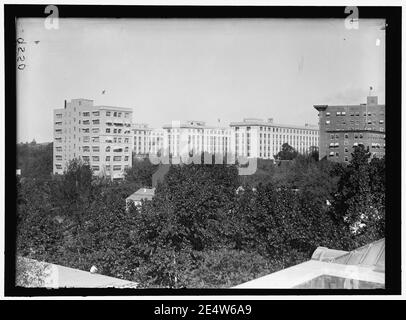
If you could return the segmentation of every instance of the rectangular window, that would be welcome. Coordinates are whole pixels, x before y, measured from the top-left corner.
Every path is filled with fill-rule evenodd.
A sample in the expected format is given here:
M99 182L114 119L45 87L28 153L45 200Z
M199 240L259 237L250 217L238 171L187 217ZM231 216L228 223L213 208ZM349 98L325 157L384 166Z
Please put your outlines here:
M83 112L82 116L83 114L83 117L89 117L90 116L90 112Z
M114 165L113 167L113 171L120 171L121 169L121 165Z
M121 161L121 156L114 156L113 159L113 161Z
M92 159L92 161L98 162L99 160L99 156L93 156Z
M110 156L106 156L105 160L108 161L110 161Z
M98 111L93 111L92 114L94 116L100 116L100 112Z
M95 152L99 152L100 151L100 147L98 146L92 146L92 151Z
M96 124L100 124L100 120L98 119L96 119L91 121L93 122L91 123Z
M99 171L99 166L97 165L93 165L92 168L92 170L97 171Z
M111 112L110 111L106 111L106 116L111 116Z

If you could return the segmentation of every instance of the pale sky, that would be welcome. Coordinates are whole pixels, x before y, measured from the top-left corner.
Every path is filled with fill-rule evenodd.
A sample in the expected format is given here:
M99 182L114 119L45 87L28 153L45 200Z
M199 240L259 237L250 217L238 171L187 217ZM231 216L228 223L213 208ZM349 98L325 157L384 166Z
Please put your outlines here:
M314 104L357 104L365 102L371 85L381 104L385 102L385 31L379 29L385 24L383 20L359 20L359 29L345 29L344 20L334 19L88 19L60 19L58 30L45 30L43 19L32 18L18 20L17 34L27 42L25 50L26 68L17 72L17 126L18 142L31 141L34 137L37 142L51 142L53 135L53 108L63 108L64 99L83 98L92 99L96 105L107 105L133 108L133 122L147 123L152 127L160 127L174 120L202 120L215 125L220 118L223 125L249 117L262 118L274 118L275 123L292 124L317 123L318 119Z

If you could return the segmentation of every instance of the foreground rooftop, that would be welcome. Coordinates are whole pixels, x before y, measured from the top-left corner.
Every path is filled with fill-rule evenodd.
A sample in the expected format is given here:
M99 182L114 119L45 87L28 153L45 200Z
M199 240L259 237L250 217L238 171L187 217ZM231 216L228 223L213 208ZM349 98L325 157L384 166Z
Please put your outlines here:
M28 287L64 288L136 288L138 284L134 282L129 281L94 273L88 272L59 265L35 260L23 257L18 258L19 263L23 263L29 275L30 282L23 286Z
M323 247L318 247L313 254L311 260L305 262L236 286L235 288L295 288L318 289L370 289L385 288L385 239L381 239L367 245L348 252L346 251L330 249Z

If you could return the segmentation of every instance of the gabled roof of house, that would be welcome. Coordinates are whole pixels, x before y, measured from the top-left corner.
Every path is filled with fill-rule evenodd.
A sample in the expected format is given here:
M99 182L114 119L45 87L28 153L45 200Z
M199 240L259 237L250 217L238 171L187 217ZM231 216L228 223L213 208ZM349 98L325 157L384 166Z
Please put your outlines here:
M151 200L155 194L155 188L141 188L135 192L128 197L127 196L126 200L139 201L144 199L149 200Z

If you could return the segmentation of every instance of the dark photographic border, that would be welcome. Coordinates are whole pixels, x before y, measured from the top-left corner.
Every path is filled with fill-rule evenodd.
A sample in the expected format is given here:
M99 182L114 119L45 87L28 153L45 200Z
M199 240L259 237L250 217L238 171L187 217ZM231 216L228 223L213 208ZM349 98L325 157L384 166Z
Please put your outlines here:
M334 289L113 289L86 289L72 288L68 289L22 288L15 286L16 222L16 131L17 125L16 110L16 37L15 24L17 18L26 17L44 18L48 15L44 12L46 5L4 5L5 51L5 147L5 253L5 296L153 296L176 295L182 296L193 295L225 295L229 296L250 295L394 295L401 294L401 119L401 7L367 7L359 6L359 18L377 18L386 19L386 77L385 81L386 101L386 134L388 142L386 148L386 184L386 256L385 289L356 290ZM139 6L81 5L57 5L60 18L216 18L298 18L309 19L332 18L344 19L349 15L344 13L345 7L334 7L298 6L294 7L272 6Z

